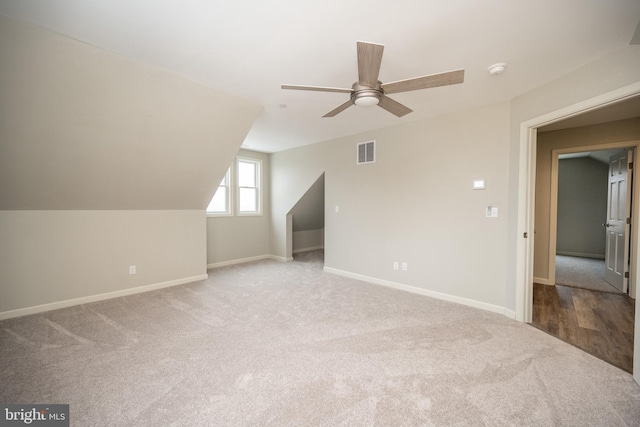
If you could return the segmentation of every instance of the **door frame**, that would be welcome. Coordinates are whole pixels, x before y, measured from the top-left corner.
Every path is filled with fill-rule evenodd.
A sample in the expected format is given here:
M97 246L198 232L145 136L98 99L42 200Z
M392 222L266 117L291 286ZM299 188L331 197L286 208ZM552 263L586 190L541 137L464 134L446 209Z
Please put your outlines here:
M558 185L559 155L564 154L601 150L629 148L637 152L640 145L640 140L607 143L599 143L576 147L552 149L550 191L548 251L548 285L555 285L555 278L557 239L557 218L558 196ZM633 235L636 228L633 225L638 214L635 194L635 190L632 198L631 215L632 220L630 249L635 249L629 252L629 258L630 263L629 272L630 278L628 282L629 286L629 295L635 298L636 292L636 276L638 259L632 256L637 245L634 245ZM632 184L632 189L636 189L636 174L631 171ZM635 236L637 240L637 232Z
M532 319L533 301L533 269L534 241L533 237L534 225L537 128L592 110L605 106L616 103L640 94L640 82L632 84L548 113L520 122L519 130L517 217L516 228L516 267L515 288L516 298L515 304L516 312L516 319L522 321L530 323ZM634 354L640 354L640 304L636 304L634 336ZM637 266L640 255L636 227L633 231L632 249L634 261ZM640 357L635 357L633 370L635 382L640 382ZM636 184L634 190L634 208L637 209L640 190ZM636 287L636 301L638 296L638 287Z

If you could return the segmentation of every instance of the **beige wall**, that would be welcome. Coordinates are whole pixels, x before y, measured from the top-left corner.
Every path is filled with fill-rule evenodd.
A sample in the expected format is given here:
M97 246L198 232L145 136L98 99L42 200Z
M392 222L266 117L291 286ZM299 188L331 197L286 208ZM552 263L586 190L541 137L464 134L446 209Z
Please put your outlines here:
M503 103L435 119L411 123L272 154L272 253L286 257L286 214L321 174L325 172L325 266L332 269L476 301L490 306L504 307L506 243L509 103ZM356 165L356 143L376 139L376 163ZM485 177L488 189L481 191L472 191L472 180ZM485 208L490 205L499 207L499 218L485 218ZM392 270L393 261L407 262L409 267L406 272Z
M207 259L207 264L211 267L228 262L268 256L270 252L269 239L269 227L271 215L270 201L271 197L270 186L270 154L246 150L239 150L238 156L262 160L262 215L254 216L209 216L206 221ZM235 183L235 177L231 180ZM238 210L234 207L234 213ZM234 201L238 198L234 196Z
M150 285L161 285L165 283L182 283L206 277L205 229L205 214L199 210L174 210L170 211L0 211L0 318L17 314L27 314L29 308L45 304L47 308L57 308L62 301L78 299L81 303L87 298L106 293L116 293ZM136 275L129 275L130 265L136 265Z
M549 265L550 207L552 155L552 150L562 148L579 147L636 140L640 139L640 118L626 120L591 126L548 132L539 132L538 139L536 169L536 195L535 218L534 263L534 277L545 280L549 280Z

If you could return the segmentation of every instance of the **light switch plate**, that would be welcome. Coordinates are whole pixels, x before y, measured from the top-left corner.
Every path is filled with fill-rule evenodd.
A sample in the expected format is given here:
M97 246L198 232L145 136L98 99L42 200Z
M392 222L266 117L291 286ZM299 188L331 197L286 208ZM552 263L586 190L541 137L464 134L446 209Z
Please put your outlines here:
M496 207L488 206L486 209L486 217L498 217L498 208Z

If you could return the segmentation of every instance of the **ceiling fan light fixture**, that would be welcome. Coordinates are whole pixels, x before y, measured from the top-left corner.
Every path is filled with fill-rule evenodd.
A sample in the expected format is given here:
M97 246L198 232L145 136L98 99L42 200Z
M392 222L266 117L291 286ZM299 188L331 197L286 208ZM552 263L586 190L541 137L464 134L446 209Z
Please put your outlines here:
M380 100L380 92L373 90L365 90L354 93L353 98L353 103L358 106L365 107L369 107L374 106L379 104Z
M378 97L372 96L363 96L355 99L355 104L362 107L369 107L373 106L378 105L379 101Z

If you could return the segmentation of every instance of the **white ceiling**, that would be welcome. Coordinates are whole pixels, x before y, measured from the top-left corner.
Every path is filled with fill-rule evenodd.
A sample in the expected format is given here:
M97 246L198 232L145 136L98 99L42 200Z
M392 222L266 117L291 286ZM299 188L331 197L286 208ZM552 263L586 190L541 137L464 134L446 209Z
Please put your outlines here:
M244 146L258 151L273 152L369 130L426 118L511 99L609 53L627 46L640 19L640 0L395 0L324 0L320 1L280 0L215 1L199 0L164 1L148 0L0 0L0 13L30 22L127 57L165 69L219 90L249 99L264 106L264 110L247 136ZM358 40L385 44L385 50L380 75L382 83L461 68L466 69L465 84L398 94L391 96L415 111L399 119L380 108L351 107L334 118L320 118L324 114L348 99L348 94L280 90L281 83L349 88L356 79L356 44ZM489 76L487 67L497 62L507 62L507 69L502 76Z

